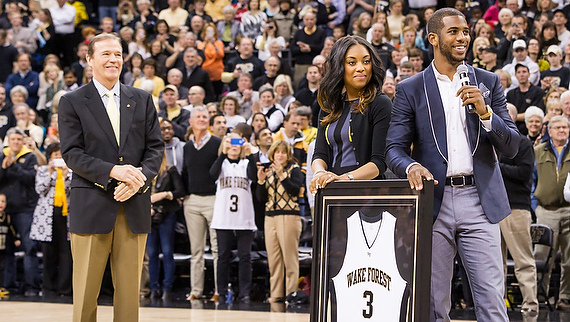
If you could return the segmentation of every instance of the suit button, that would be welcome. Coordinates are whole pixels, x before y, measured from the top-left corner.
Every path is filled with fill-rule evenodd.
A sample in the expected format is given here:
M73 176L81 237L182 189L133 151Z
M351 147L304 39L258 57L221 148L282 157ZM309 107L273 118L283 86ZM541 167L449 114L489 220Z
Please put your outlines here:
M123 157L119 157L119 161L122 162L123 162Z

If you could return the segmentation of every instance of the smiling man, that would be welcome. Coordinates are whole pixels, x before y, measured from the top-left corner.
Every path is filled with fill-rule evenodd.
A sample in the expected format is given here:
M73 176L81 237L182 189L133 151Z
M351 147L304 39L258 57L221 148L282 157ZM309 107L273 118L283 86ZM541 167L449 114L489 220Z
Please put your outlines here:
M435 12L428 22L428 39L434 49L434 60L427 69L398 84L393 105L391 122L387 137L386 159L391 170L400 177L407 177L412 189L423 190L423 178L435 182L433 217L434 221L432 237L431 321L450 321L449 313L451 308L451 285L455 254L459 253L469 276L478 321L508 321L505 304L503 300L504 287L499 222L511 212L495 151L499 152L506 157L513 158L518 151L519 135L515 125L507 112L505 99L498 76L484 70L467 66L470 83L476 86L462 86L456 69L464 60L470 40L469 27L462 13L454 9L444 8ZM473 104L476 113L467 113L466 104ZM410 147L413 142L414 148L410 157Z
M111 269L115 287L114 302L114 321L138 321L139 288L146 237L151 227L150 204L150 185L157 173L163 157L164 145L152 97L146 92L118 83L123 63L121 40L113 34L100 34L92 39L88 48L87 61L93 70L93 81L82 87L63 96L59 106L59 124L62 154L68 167L73 170L69 218L73 264L73 321L97 321L97 300L105 267L110 253Z

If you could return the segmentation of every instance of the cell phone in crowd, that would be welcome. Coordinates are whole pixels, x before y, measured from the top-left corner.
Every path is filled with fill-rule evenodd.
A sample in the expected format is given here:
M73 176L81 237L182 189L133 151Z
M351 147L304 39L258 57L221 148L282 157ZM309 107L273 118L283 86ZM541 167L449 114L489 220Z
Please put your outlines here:
M243 138L231 138L230 143L231 145L235 145L240 146L244 145L245 141Z
M60 158L56 159L53 159L53 163L54 167L66 167L66 164L64 160Z
M260 164L265 168L263 169L268 169L271 164L271 162L266 162L268 163L264 163Z

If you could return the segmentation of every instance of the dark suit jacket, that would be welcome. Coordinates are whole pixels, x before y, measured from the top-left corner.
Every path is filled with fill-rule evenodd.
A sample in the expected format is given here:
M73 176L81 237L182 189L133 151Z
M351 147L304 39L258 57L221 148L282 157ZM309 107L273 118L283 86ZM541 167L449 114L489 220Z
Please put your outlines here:
M150 208L150 192L148 188L158 171L163 155L164 146L152 97L144 91L121 84L120 105L121 139L118 147L106 110L93 82L62 96L59 107L59 124L62 155L69 168L74 171L71 185L70 216L70 231L74 233L97 234L109 233L113 229L120 203L114 200L113 193L117 183L108 176L114 165L128 164L141 168L147 180L139 192L123 203L126 216L131 231L137 234L150 232L151 223Z
M189 89L193 86L197 85L202 87L205 91L204 103L211 102L215 100L215 94L212 83L207 72L198 66L195 68L189 77L187 75L187 70L185 66L181 70L183 75L183 79L180 85Z
M389 168L398 176L406 178L405 168L412 162L418 162L429 170L440 183L435 186L434 207L434 219L436 218L440 208L443 196L446 176L448 152L446 134L446 123L444 110L433 69L433 63L426 70L398 84L393 105L391 122L387 137L387 148L386 157ZM494 113L492 117L492 129L489 133L484 129L478 115L465 112L470 145L473 157L473 170L479 197L485 214L492 223L497 223L511 212L495 152L497 150L507 157L512 158L517 154L520 139L517 129L507 112L505 99L498 75L469 66L470 84L483 84L490 90L484 102L491 107ZM413 142L414 149L410 157L410 147Z

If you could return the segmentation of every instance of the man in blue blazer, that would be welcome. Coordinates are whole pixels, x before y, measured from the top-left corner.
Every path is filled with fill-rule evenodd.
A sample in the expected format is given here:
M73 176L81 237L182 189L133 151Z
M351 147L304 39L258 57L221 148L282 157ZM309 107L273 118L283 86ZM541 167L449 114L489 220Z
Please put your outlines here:
M464 61L470 39L468 25L462 13L452 8L444 8L435 12L428 23L428 38L434 49L434 60L426 70L400 83L397 87L387 139L386 158L390 169L399 176L408 178L411 188L419 190L423 189L422 180L434 180L435 186L432 246L431 321L449 321L451 283L455 254L459 252L469 277L478 321L508 321L503 296L504 289L499 222L511 212L495 152L500 151L504 156L513 157L517 153L519 137L516 127L508 115L505 99L498 76L483 70L467 66L471 86L462 86L456 69ZM474 114L467 111L468 103L475 108Z

